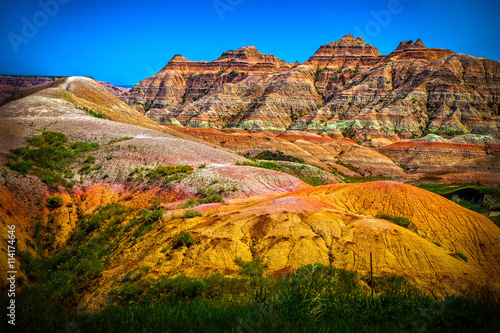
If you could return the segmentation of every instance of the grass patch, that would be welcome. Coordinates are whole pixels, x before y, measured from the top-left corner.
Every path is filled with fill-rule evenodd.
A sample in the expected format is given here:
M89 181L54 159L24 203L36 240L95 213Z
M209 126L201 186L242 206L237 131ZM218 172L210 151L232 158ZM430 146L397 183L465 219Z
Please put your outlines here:
M317 175L312 174L308 171L304 173L304 169L309 166L305 164L295 166L293 165L284 165L271 161L246 161L241 163L236 161L236 165L239 165L256 167L283 172L291 175L298 178L308 184L312 186L318 186L326 184L322 177ZM299 160L303 162L303 161L294 157L290 156L291 159ZM284 160L278 160L281 161L286 161Z
M91 115L97 118L103 119L107 119L106 116L98 111L96 111L92 109L90 109L84 106L85 107L76 107L81 110L82 110Z
M131 182L139 183L143 183L145 180L149 183L159 183L165 186L174 181L179 181L181 180L193 172L193 168L188 165L164 166L160 165L153 169L149 168L143 168L137 167L128 174L127 180Z
M64 331L68 322L73 322L83 332L170 332L192 331L215 332L250 331L259 332L325 332L329 331L354 332L370 331L382 332L420 331L423 326L430 332L447 332L494 331L500 323L500 305L490 297L473 299L454 297L438 300L425 295L407 283L404 278L396 276L374 276L375 295L371 297L368 289L364 287L366 278L356 273L318 264L302 266L284 277L259 277L259 270L250 277L231 278L218 274L198 279L185 276L169 277L162 275L157 278L146 278L147 266L127 273L111 293L109 304L90 315L77 310L76 294L63 299L55 298L59 293L50 295L39 282L21 292L17 305L24 317L31 319L18 322L20 331ZM42 271L53 267L56 272L64 268L66 273L81 274L76 285L95 279L94 275L103 268L95 262L73 262L75 271L69 271L67 263L75 254L70 251L56 255ZM65 284L66 277L57 282L53 280L50 291L58 291L76 286Z
M202 204L213 203L218 202L222 202L223 200L221 193L225 192L225 188L220 188L218 192L213 189L208 189L198 188L197 198L191 198L185 203L179 206L179 208L186 208Z
M242 259L238 257L234 260L236 264L241 267L238 271L238 274L242 276L251 277L262 277L266 266L260 257L255 258L254 260L250 261L247 262L242 260Z
M485 210L484 208L477 205L473 204L468 201L464 200L451 200L453 201L459 205L463 207L478 213L482 213L486 211Z
M245 161L241 163L236 161L235 165L248 166L263 168L272 170L281 171L282 171L282 167L277 163L276 162L262 161L255 161L257 162L251 161Z
M47 201L46 206L50 209L54 209L62 206L63 204L63 198L59 196L52 196L47 199Z
M172 215L170 218L170 220L185 218L192 218L202 216L204 215L200 212L195 210L187 210L181 215L180 216L176 215Z
M110 140L106 145L110 145L120 142L130 140L134 138L132 137L123 137L121 138L115 138Z
M447 138L453 138L453 137L466 134L467 133L459 130L448 130L442 131L438 130L436 131L424 131L422 136L425 136L429 134L433 134Z
M388 220L400 226L407 228L411 225L411 220L403 215L394 216L387 214L380 213L382 214L378 214L374 217L378 218Z
M184 232L180 232L177 236L176 234L172 239L174 243L174 248L182 246L186 246L188 247L194 244L194 239L190 233L186 231L182 231Z
M98 143L78 142L69 142L66 136L61 132L42 131L41 134L27 138L29 146L13 149L8 157L13 161L6 163L6 166L24 175L31 172L38 177L45 183L49 185L58 185L70 188L74 185L64 179L62 175L70 173L69 169L73 166L80 157L85 153L96 150L100 147Z
M304 163L304 160L297 158L293 156L284 154L283 152L278 150L274 151L268 150L266 150L259 153L255 156L256 159L263 160L270 160L285 161L301 163Z
M338 159L336 159L335 162L337 164L343 166L356 173L359 173L359 168L354 166L349 163L344 162Z
M498 188L490 187L478 184L441 184L427 183L423 183L415 186L437 194L442 195L451 193L461 189L473 188L483 193L492 195L500 198L500 189Z
M456 255L466 262L468 261L468 258L463 254L459 252L455 252Z

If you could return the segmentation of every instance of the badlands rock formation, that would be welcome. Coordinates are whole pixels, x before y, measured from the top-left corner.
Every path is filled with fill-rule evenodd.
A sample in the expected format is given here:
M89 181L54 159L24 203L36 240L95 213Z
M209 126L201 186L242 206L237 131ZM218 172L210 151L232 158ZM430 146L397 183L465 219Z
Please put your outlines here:
M500 265L499 261L500 229L482 215L470 211L442 197L411 186L392 182L374 182L370 183L323 186L259 200L234 201L220 207L204 209L203 217L170 220L168 214L150 233L131 246L117 249L114 262L99 281L99 292L90 296L96 304L106 299L109 292L118 285L125 273L139 267L150 267L147 277L153 278L162 274L173 275L183 273L189 276L202 277L219 272L229 275L236 274L239 267L235 262L237 256L248 262L260 256L266 265L266 274L280 275L306 264L317 262L359 272L363 275L368 274L370 251L374 259L374 269L377 275L402 274L415 285L436 296L464 294L487 284L496 291L500 288ZM411 219L410 228L401 227L381 218L376 218L381 214L404 215ZM194 244L176 249L173 237L182 231L189 231L195 239ZM121 197L116 197L110 201L118 201Z
M403 42L389 55L381 55L375 47L364 42L362 38L348 35L340 40L324 45L305 63L289 64L271 55L260 54L255 47L247 47L225 53L215 61L190 61L178 54L157 74L138 83L129 93L124 94L120 97L130 105L137 102L148 103L147 116L153 120L221 147L253 156L266 149L278 149L321 167L333 165L336 170L348 175L381 176L403 179L438 176L441 181L500 183L498 169L500 113L500 62L458 54L449 50L426 47L421 40ZM343 138L353 139L349 154L338 156L346 142L334 141ZM432 139L434 134L450 144L443 145ZM372 149L362 149L355 143ZM346 163L354 167L345 169ZM418 147L409 150L402 147Z
M23 249L29 244L36 222L36 214L41 216L44 223L48 222L47 212L40 215L39 210L44 208L40 204L54 188L43 183L34 175L23 176L4 165L9 161L8 155L12 149L26 146L26 138L38 134L41 130L62 132L72 141L98 142L101 148L92 152L96 159L94 165L100 166L90 173L80 173L81 162L67 170L72 175L70 180L82 187L103 183L104 189L111 187L115 192L131 194L127 177L136 168L153 168L159 165L190 165L195 169L202 164L207 166L196 171L179 184L164 188L158 187L146 192L153 194L147 198L161 198L167 205L170 201L183 200L194 195L199 187L209 186L215 179L218 186L235 187L234 195L242 197L290 192L310 187L296 178L284 173L258 168L236 166L235 162L244 162L246 158L200 143L195 139L157 124L124 103L91 78L69 77L26 89L15 94L10 102L0 107L0 162L2 169L0 183L10 187L0 186L0 232L5 232L7 224L16 222L19 231L16 235ZM55 217L56 224L61 227L62 234L67 236L77 221L77 210L68 211ZM0 242L1 280L5 282L7 250L6 239L2 238ZM98 205L108 200L104 190L89 193L89 199ZM97 118L84 111L84 107L102 113L107 119Z
M120 97L129 104L150 101L152 106L147 115L158 122L191 127L226 129L230 128L280 131L296 129L336 135L339 131L364 143L379 146L404 139L419 137L427 132L450 131L456 133L495 134L499 124L500 62L458 54L448 50L425 47L421 40L403 42L389 55L381 55L375 47L365 43L362 39L347 35L338 41L321 46L309 60L302 64L289 64L271 55L260 54L254 46L227 52L213 62L191 61L177 55L157 74L140 82L128 93Z
M367 274L369 253L374 253L376 275L398 274L406 276L412 283L434 295L464 294L486 285L496 290L500 290L500 229L484 216L466 209L445 198L409 185L393 182L327 185L313 188L291 175L277 171L243 165L248 159L217 147L222 147L253 156L263 150L280 149L329 170L336 169L346 175L368 174L382 170L384 175L402 179L410 177L404 170L429 168L428 155L406 142L398 142L378 151L336 134L332 136L297 130L253 134L239 130L222 131L204 128L185 128L181 131L158 124L117 98L91 78L69 77L20 91L0 108L0 164L0 232L5 233L7 224L16 224L20 249L35 249L36 226L41 224L52 239L43 239L48 255L66 246L72 233L85 216L93 215L106 203L119 203L136 211L154 205L163 209L165 214L143 236L131 241L133 230L125 227L133 215L121 220L125 231L117 235L113 260L100 275L94 278L85 298L101 302L129 270L149 266L148 277L156 277L161 274L203 276L218 272L236 277L236 256L246 261L261 257L267 266L266 274L283 274L302 265L317 262ZM95 168L83 173L84 155L63 172L75 185L72 189L44 184L33 172L24 176L5 165L12 149L26 146L28 137L38 134L41 130L62 132L72 141L98 142L100 148L92 152ZM477 151L479 136L467 135L452 139L430 136L415 141L422 145L437 142L440 149L434 158L439 161L456 150L454 168L442 172L460 173L460 162L465 158L476 161L481 166L498 163L492 159L499 153L489 142L486 150ZM269 56L261 56L247 48L223 56L220 62L224 64L227 57L238 57L247 71L263 71L266 66L285 72L290 65ZM183 178L164 183L151 183L145 178L132 176L159 165L177 165L188 164L193 170ZM193 201L200 196L200 189L228 193L220 201L208 203ZM173 237L182 231L189 231L196 241L192 244L174 248ZM0 242L1 281L5 281L6 243L3 237ZM384 218L389 216L405 215L412 223L407 227L398 226ZM187 199L192 199L192 209L203 212L203 216L182 217ZM49 196L60 195L64 203L56 207L47 205ZM249 59L260 59L265 65L244 63ZM105 119L95 117L87 110L102 113ZM208 139L204 144L194 137ZM449 167L444 161L439 167Z

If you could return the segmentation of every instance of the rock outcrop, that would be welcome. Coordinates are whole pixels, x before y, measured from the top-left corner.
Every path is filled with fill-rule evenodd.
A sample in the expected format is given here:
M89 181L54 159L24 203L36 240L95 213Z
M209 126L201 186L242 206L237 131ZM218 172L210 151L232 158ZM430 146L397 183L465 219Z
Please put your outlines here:
M447 139L434 135L394 143L378 150L360 145L336 131L331 134L294 130L254 134L238 129L181 128L184 133L156 123L120 100L91 78L69 77L16 92L10 101L0 107L0 161L3 167L0 180L0 232L5 233L7 224L15 224L20 231L17 235L22 250L34 248L35 227L40 221L54 238L45 245L47 252L66 246L70 236L82 219L108 203L119 203L136 210L154 205L164 210L164 215L140 237L129 243L134 230L126 226L132 216L113 222L124 226L123 233L117 233L113 259L101 274L92 278L91 285L81 296L99 306L129 270L149 266L147 277L157 277L162 274L184 274L198 277L218 273L236 276L238 268L235 263L237 256L248 262L260 256L266 265L266 274L283 274L303 265L317 262L363 273L368 273L370 251L374 254L376 275L404 275L413 284L434 295L461 295L487 285L496 291L500 290L500 229L490 220L443 197L409 185L393 182L375 182L360 184L342 184L312 187L289 174L246 165L244 157L216 147L223 147L253 156L264 150L280 149L325 169L349 175L379 175L406 180L416 175L433 173L431 158L442 171L440 175L466 174L474 164L486 174L497 174L499 138L493 135L465 135ZM11 149L27 146L26 139L42 130L63 132L69 140L99 143L99 149L92 151L94 163L91 171L83 172L83 158L75 158L75 163L65 167L64 176L76 184L72 189L44 184L39 176L29 173L25 176L4 164L13 158L8 155ZM159 184L150 183L147 176L131 177L145 168L186 164L194 168L187 175ZM188 247L175 245L172 238L182 231L189 231L196 241ZM194 199L208 189L230 194L208 203ZM390 222L386 217L403 215L412 222L405 228ZM204 212L202 216L181 215L188 199L193 199L189 208ZM250 59L263 59L258 55L237 51L237 55L251 69ZM61 195L61 206L47 208L47 198L54 195ZM0 253L2 272L6 271L6 251ZM283 66L270 57L262 57L273 66ZM88 110L102 113L106 119L94 117ZM189 135L209 140L211 144L202 143ZM187 63L185 59L177 57L172 63ZM245 80L261 80L250 75Z
M156 121L169 124L203 128L232 128L282 132L293 129L329 134L339 130L365 144L379 146L405 139L419 137L428 132L445 131L478 134L490 134L496 132L499 125L500 64L496 61L456 54L449 50L426 47L421 40L402 42L394 52L383 57L374 46L365 43L362 38L348 35L337 41L321 46L309 60L302 64L289 64L271 55L262 54L254 47L246 47L224 53L214 61L189 61L178 54L157 74L140 82L127 94L121 96L128 104L150 101L151 108L146 114Z
M237 131L244 131L255 137L254 142L262 142L262 135L272 138L294 131L308 132L312 135L328 136L333 139L350 138L362 146L374 148L388 146L403 140L414 140L433 133L446 138L463 135L495 137L500 126L500 62L458 54L449 50L426 47L421 40L402 42L390 55L381 55L375 47L364 42L362 38L347 35L338 41L324 45L305 63L288 64L271 55L263 55L254 47L247 47L225 53L215 61L190 61L177 55L157 74L138 83L128 94L120 97L129 104L139 101L151 105L145 114L157 122L176 127L182 132L188 132L190 128L214 129L233 134L226 140L225 134L214 140L214 132L198 131L196 136L204 140L226 142L226 148L232 149L228 143L233 142ZM399 176L416 170L399 163L403 171ZM480 172L465 153L472 173ZM480 146L471 149L485 149L481 142L474 142ZM393 162L401 159L390 153ZM492 158L482 161L486 167ZM365 161L372 152L366 150ZM372 174L388 174L373 170Z

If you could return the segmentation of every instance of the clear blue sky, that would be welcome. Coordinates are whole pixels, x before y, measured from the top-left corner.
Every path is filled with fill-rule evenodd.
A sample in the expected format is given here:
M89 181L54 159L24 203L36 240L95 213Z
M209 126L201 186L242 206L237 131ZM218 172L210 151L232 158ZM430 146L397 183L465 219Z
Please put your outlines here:
M140 1L70 0L41 0L42 3L62 2L57 10L49 5L49 15L44 13L39 1L17 0L1 0L0 23L0 74L83 75L121 85L132 85L162 68L174 54L181 54L191 60L214 60L227 50L254 44L262 53L271 53L289 62L304 62L323 44L336 40L349 33L356 37L363 33L370 41L384 55L394 50L400 41L421 38L427 46L447 48L459 53L500 60L500 41L498 35L500 31L500 6L499 1L401 0L388 11L393 0L374 1L362 0L286 0L238 0L168 1L144 0ZM38 31L29 30L28 26L36 23L35 27ZM381 13L378 21L373 13Z

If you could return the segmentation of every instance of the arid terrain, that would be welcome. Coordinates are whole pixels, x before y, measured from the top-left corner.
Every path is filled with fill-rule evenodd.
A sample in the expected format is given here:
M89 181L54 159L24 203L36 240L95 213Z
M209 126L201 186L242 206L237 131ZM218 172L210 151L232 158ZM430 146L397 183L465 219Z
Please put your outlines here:
M498 216L500 211L500 62L458 54L448 50L425 47L421 40L402 42L394 52L385 56L359 38L348 35L338 41L321 46L306 62L291 64L249 46L226 52L214 61L190 61L176 54L160 72L127 89L85 77L34 77L0 76L0 224L0 233L7 234L8 225L15 225L23 288L35 287L45 272L55 271L72 264L79 277L67 280L78 289L70 291L72 304L92 311L130 300L126 290L166 277L207 278L219 273L238 282L246 265L261 267L260 276L279 277L316 263L359 274L362 290L374 288L369 280L371 255L376 277L399 276L426 295L441 299L450 296L468 296L487 290L492 295L500 294L500 233ZM7 239L1 238L0 260L2 285L7 278Z

